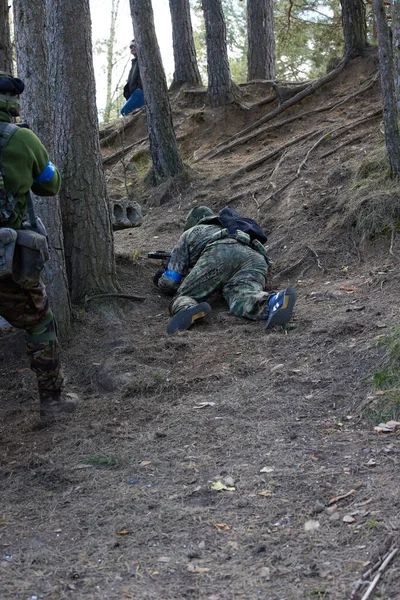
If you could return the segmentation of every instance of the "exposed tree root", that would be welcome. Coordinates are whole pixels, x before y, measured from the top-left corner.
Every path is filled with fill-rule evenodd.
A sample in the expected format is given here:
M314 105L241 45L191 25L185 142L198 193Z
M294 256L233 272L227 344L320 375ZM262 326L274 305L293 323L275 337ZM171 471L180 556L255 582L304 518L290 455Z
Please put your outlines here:
M102 137L103 131L100 135L100 141L101 148L110 144L124 131L129 127L142 115L144 111L144 107L142 107L133 114L123 118L121 121L111 127L111 134L110 132L110 128L107 128L104 130L106 133L105 137Z
M92 300L106 298L121 298L130 300L135 301L145 301L146 299L145 297L120 293L101 293L90 296L86 296L84 300L85 304L90 301Z
M137 143L136 141L134 144L130 144L124 148L115 152L106 158L103 159L103 165L108 165L116 160L131 150Z
M355 136L354 136L350 139L340 144L334 148L327 152L323 154L318 158L322 159L325 158L336 152L342 148L353 143L353 142L358 141L365 136L361 135L357 135Z
M300 175L301 171L304 167L312 151L316 149L322 142L333 137L337 137L352 129L357 126L379 117L382 113L382 108L365 117L357 120L347 125L344 125L338 128L332 129L326 132L318 139L316 143L311 146L302 162L300 164L293 178L291 179L280 188L276 190L268 197L264 201L260 203L260 207L273 197L276 197L296 180ZM335 133L339 135L334 136Z
M279 279L285 276L294 271L303 264L305 260L310 256L307 252L302 258L285 269L284 269L275 275L274 275L272 279L274 280Z
M282 127L307 116L327 111L331 111L371 88L377 81L379 74L377 74L368 84L359 90L347 96L343 99L324 106L294 115L277 123L263 127L252 133L240 137L236 134L227 140L225 140L206 153L196 158L194 162L198 162L206 158L210 159L229 151L233 148L246 143L251 140L256 138L261 135L275 129ZM272 102L276 97L268 99L268 102ZM256 104L249 107L251 108L257 106ZM261 102L267 103L265 100Z
M263 155L256 160L248 164L232 173L230 180L231 180L255 169L261 164L278 155L284 150L290 146L310 137L316 133L315 131L312 131L293 139L272 151L268 153Z
M348 62L348 58L344 58L339 64L338 67L321 78L313 82L306 88L284 102L277 108L254 123L218 145L207 153L195 159L195 162L197 162L211 156L214 152L223 146L224 147L237 139L242 137L258 128L263 124L271 120L283 112L288 108L294 105L334 79L343 71Z

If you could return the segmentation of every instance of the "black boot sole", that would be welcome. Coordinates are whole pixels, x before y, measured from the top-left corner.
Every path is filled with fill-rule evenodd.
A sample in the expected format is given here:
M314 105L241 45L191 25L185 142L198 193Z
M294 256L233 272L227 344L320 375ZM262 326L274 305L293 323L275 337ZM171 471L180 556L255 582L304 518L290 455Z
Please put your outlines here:
M183 310L175 314L171 319L167 327L167 333L171 334L177 331L182 331L186 330L197 320L203 318L208 314L211 313L211 306L207 302L203 302L191 307Z

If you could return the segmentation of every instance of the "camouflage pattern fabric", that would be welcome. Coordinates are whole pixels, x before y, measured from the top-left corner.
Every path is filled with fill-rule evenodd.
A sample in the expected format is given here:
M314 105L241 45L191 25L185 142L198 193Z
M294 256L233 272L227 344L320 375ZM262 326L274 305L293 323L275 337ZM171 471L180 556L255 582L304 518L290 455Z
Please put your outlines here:
M160 279L158 285L163 292L175 294L170 306L171 315L205 300L213 292L220 291L227 302L230 310L236 316L256 320L264 319L267 312L267 303L271 293L265 291L268 266L265 257L248 246L228 237L215 239L222 230L220 227L212 225L198 225L184 233L172 251L168 269L185 277L182 282L173 281L165 273Z
M26 347L31 369L36 373L39 391L60 391L63 385L64 378L60 359L55 320L49 305L45 287L43 283L29 289L23 289L10 278L0 279L0 315L8 321L14 327L24 329L28 334Z

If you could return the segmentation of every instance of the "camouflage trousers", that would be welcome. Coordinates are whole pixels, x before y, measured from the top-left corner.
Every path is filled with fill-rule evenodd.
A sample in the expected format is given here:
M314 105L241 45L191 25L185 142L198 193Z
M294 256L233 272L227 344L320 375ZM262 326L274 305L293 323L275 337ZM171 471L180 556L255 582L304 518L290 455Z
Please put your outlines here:
M56 324L53 314L49 306L45 287L43 283L28 289L23 289L10 278L0 279L0 315L16 328L24 329L28 334L26 348L31 369L36 373L39 391L57 391L62 388L64 379L60 357L59 344L57 339Z
M265 258L250 247L232 240L221 240L207 246L190 272L179 287L170 305L170 311L171 315L205 300L213 292L220 291L228 304L231 314L253 320L261 320L265 318L267 311L267 303L272 293L265 291L266 280L268 268Z

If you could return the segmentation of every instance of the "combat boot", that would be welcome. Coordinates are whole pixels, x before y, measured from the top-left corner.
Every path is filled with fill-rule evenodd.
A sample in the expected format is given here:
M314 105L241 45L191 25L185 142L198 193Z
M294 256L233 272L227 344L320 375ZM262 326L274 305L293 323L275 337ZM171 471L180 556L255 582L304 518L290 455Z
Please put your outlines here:
M291 321L293 310L296 300L296 292L291 286L274 294L268 299L268 314L264 317L267 322L265 328L270 329L278 325L285 326Z
M78 395L74 393L61 391L57 392L52 392L42 391L40 394L40 416L56 416L60 414L69 413L75 411L80 400Z
M181 331L186 330L197 320L203 318L212 311L211 306L206 302L202 302L200 303L182 310L175 314L171 319L167 327L167 333L171 334L177 331Z

